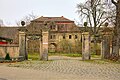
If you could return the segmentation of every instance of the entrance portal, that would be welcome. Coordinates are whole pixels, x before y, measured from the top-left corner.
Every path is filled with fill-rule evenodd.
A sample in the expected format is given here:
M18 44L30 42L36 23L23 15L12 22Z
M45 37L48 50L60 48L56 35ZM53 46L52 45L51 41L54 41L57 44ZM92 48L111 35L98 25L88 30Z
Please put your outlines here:
M39 56L40 60L48 60L48 55L47 57L48 51L48 31L47 30L43 31L45 30L42 31L42 29L39 31L38 32L34 31L28 31L25 27L21 27L19 30L19 48L20 46L19 52L20 56L23 56L26 61L28 58L28 53L32 48L34 51L38 51L40 56L40 58ZM31 42L33 43L30 43Z

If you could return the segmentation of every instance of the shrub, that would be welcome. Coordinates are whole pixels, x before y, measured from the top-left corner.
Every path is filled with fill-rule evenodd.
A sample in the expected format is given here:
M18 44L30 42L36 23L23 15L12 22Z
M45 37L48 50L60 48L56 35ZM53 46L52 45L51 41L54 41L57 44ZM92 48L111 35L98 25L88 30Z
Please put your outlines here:
M5 57L5 60L11 60L11 59L9 55L9 53L7 53Z

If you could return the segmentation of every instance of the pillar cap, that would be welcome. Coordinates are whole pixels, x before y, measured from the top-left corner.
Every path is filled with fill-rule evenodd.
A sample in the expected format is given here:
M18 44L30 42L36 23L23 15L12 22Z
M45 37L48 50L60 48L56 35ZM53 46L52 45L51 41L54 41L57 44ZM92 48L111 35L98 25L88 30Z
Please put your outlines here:
M82 34L86 35L90 34L90 32L83 32Z
M20 31L24 32L29 31L25 28L27 27L19 27L18 31Z

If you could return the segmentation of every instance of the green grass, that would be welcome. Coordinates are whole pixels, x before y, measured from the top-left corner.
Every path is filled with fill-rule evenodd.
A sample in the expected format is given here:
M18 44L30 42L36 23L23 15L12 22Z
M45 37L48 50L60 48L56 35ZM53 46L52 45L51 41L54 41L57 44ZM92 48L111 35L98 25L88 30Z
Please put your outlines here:
M39 53L31 53L33 54L29 53L28 55L28 59L33 60L39 60Z
M99 55L91 54L91 57L94 58L100 58L102 56Z
M82 57L82 54L80 54L74 53L76 54L71 53L69 54L63 54L64 56L73 57Z
M82 57L82 54L76 53L48 53L48 56L61 56L74 57ZM39 60L39 53L35 53L31 54L28 54L28 59L37 60ZM91 57L96 58L101 58L99 57L101 56L97 55L92 54Z
M52 56L61 56L74 57L81 57L82 55L83 54L73 53L50 53L47 55Z

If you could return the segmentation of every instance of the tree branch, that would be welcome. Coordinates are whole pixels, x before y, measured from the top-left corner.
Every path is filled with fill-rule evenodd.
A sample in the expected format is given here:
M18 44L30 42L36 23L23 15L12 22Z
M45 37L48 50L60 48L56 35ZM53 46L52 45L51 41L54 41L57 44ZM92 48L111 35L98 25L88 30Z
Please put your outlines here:
M102 24L107 20L109 19L107 18L103 20L98 26L98 28L96 32L98 33L99 30Z
M102 19L102 18L104 14L104 12L100 13L97 19L97 24L99 24L101 19Z
M112 3L116 6L117 6L117 3L113 0L111 0Z
M90 23L90 28L93 34L92 26L92 22L89 15L88 14L89 25Z

